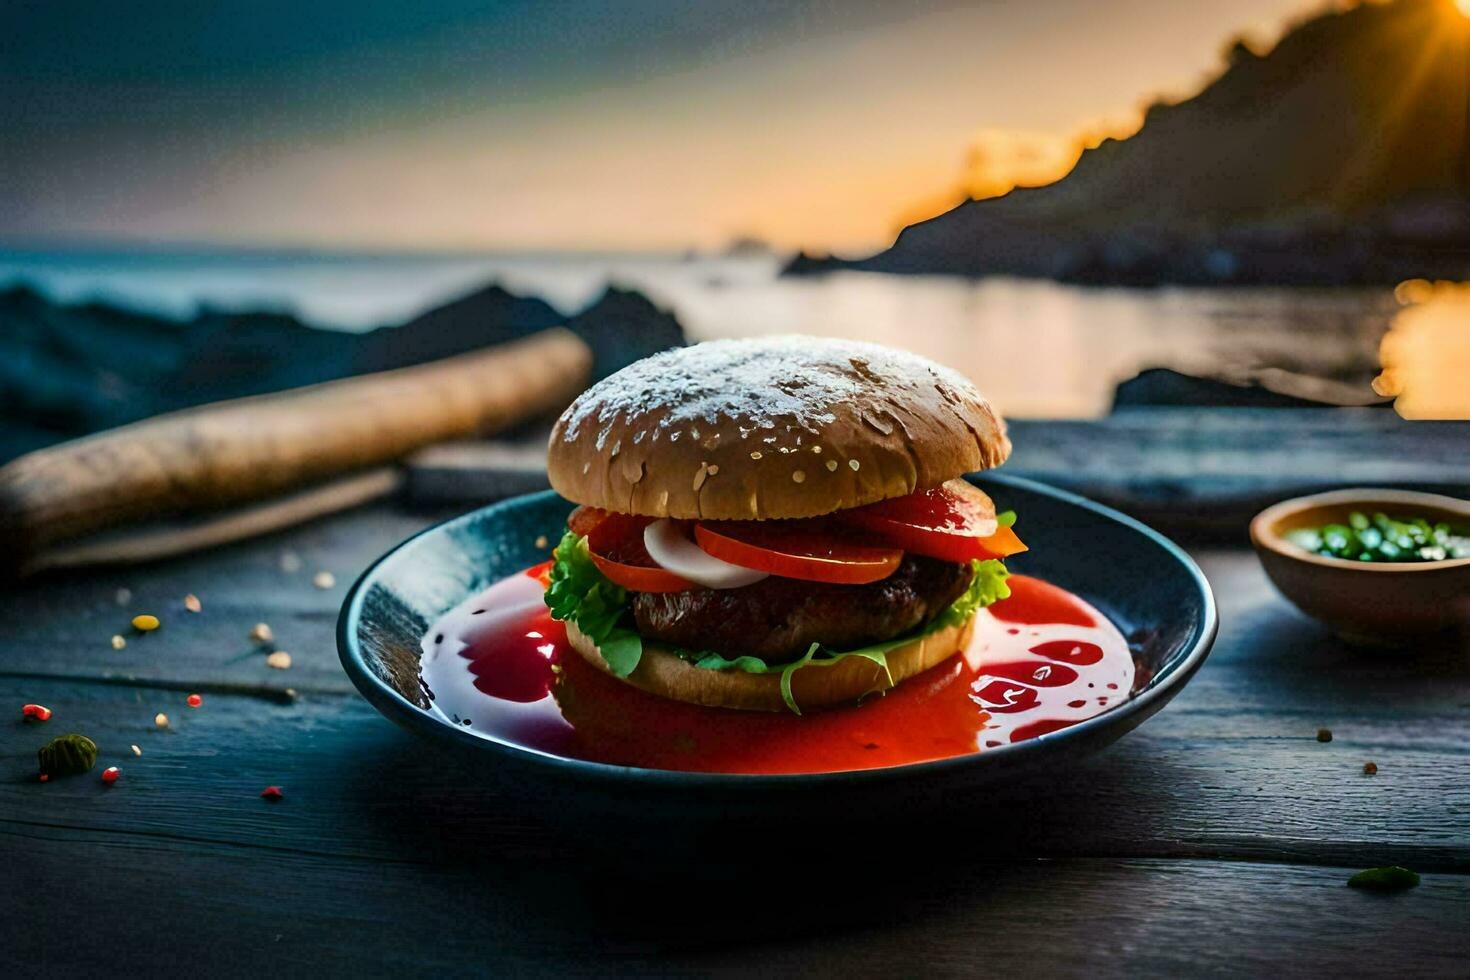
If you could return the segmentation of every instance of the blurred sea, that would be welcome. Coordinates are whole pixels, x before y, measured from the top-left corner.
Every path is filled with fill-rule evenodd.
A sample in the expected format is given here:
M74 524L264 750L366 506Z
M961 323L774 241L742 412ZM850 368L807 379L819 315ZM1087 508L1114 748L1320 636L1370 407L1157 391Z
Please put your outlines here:
M514 292L537 294L568 314L591 302L608 284L637 289L676 315L693 339L793 332L864 339L909 348L966 372L1008 416L1095 416L1108 410L1114 385L1149 366L1236 377L1267 366L1366 385L1378 368L1379 342L1399 307L1390 289L1103 288L999 278L978 281L846 272L819 278L778 278L779 258L770 255L690 256L618 254L354 255L233 252L0 252L0 287L23 280L61 301L99 300L130 308L187 317L199 308L287 310L318 326L357 331L395 322L495 280Z

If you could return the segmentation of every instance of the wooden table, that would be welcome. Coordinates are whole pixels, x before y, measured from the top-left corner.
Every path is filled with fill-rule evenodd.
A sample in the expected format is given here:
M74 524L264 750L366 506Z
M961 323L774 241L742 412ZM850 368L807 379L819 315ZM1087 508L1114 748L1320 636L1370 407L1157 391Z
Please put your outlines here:
M154 567L55 578L0 597L0 732L0 864L5 870L0 962L34 975L110 972L222 974L456 972L784 972L1069 975L1222 973L1464 975L1470 950L1470 657L1462 650L1373 658L1346 649L1279 599L1243 547L1196 551L1219 596L1223 627L1210 662L1173 704L1106 753L1051 779L1002 789L943 829L896 825L882 839L846 840L837 827L773 841L770 863L746 868L629 866L587 826L577 847L547 834L515 801L439 764L430 748L383 719L356 694L339 667L332 632L345 587L375 556L438 516L379 505L272 538ZM75 730L95 738L103 755L92 775L36 783L35 749L49 736ZM1346 888L1355 869L1398 863L1422 872L1422 886L1393 896ZM294 666L272 671L246 637L255 622L268 622ZM159 614L163 629L135 638L126 624L135 611ZM44 726L19 721L20 703L42 702L56 713ZM97 777L103 765L120 765L124 776L109 790ZM312 586L318 569L337 576L331 589ZM268 784L284 788L280 803L260 799ZM203 600L200 614L183 609L189 592ZM298 571L282 571L283 554L300 559Z

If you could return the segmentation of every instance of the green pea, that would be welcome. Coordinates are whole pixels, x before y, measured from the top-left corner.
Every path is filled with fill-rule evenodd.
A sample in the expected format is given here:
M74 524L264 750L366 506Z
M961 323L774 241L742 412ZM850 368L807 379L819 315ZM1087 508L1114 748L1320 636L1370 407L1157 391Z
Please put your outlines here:
M1456 533L1457 529L1446 522L1433 523L1420 516L1398 521L1381 512L1372 513L1350 512L1345 523L1332 523L1318 529L1303 528L1287 533L1288 539L1298 546L1315 554L1355 561L1407 561L1470 557L1470 533Z

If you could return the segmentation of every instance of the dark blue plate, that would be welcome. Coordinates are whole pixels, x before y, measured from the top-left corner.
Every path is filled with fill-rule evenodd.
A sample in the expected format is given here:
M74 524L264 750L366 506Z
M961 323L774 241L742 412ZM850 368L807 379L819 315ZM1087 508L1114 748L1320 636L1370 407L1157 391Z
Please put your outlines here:
M821 774L765 776L691 773L624 767L558 757L468 731L429 711L418 681L419 641L434 619L490 584L545 559L546 549L535 542L558 539L572 506L550 491L511 499L430 528L389 552L363 574L348 594L339 620L338 643L343 666L363 695L389 719L454 751L479 777L503 780L509 793L546 798L557 810L586 814L590 808L646 817L652 807L669 807L683 819L705 815L727 819L740 813L801 815L815 819L847 813L856 805L871 814L878 799L883 811L911 813L916 806L954 801L956 794L998 778L1047 771L1106 746L1150 717L1175 695L1202 664L1216 635L1217 613L1209 586L1195 563L1173 542L1130 518L1075 495L1022 479L987 474L972 479L995 499L998 508L1018 511L1030 551L1006 562L1015 571L1034 575L1077 593L1109 616L1129 639L1139 674L1133 698L1094 718L1044 736L966 756L890 768ZM426 765L443 757L426 753Z

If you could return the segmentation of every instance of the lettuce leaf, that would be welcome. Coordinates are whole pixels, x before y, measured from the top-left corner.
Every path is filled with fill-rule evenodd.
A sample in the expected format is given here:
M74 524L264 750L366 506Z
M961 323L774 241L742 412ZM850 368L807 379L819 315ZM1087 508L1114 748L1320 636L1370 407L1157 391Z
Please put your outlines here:
M627 591L603 577L591 560L585 539L568 530L553 553L554 561L544 599L554 619L573 622L597 644L614 675L625 678L635 670L642 656L642 638L633 630L620 624L628 607ZM782 698L791 712L802 714L791 692L792 675L799 669L831 666L850 657L862 657L881 667L892 682L885 654L931 632L963 623L978 610L1010 596L1007 570L1000 560L972 561L973 576L967 591L920 631L851 651L831 651L813 643L802 657L792 662L772 664L750 655L731 658L709 651L674 650L676 654L700 668L715 670L738 670L758 674L780 674Z
M892 686L892 676L886 660L886 652L908 641L904 640L891 641L855 651L826 655L818 659L817 654L822 651L821 644L813 643L802 657L789 663L768 664L760 658L750 655L729 659L713 652L699 654L676 650L682 658L693 661L696 667L715 670L727 670L734 669L757 674L779 673L782 698L789 710L798 715L802 714L792 692L792 677L797 670L807 667L828 667L850 657L861 657L869 660L882 668Z
M939 615L929 629L961 624L978 610L1009 597L1011 591L1006 581L1010 573L1000 560L972 560L973 578L966 592Z
M619 677L628 677L636 668L642 656L642 638L634 631L618 624L627 608L627 591L606 579L592 562L585 538L567 530L555 550L545 600L554 620L574 622L599 648L612 673Z

